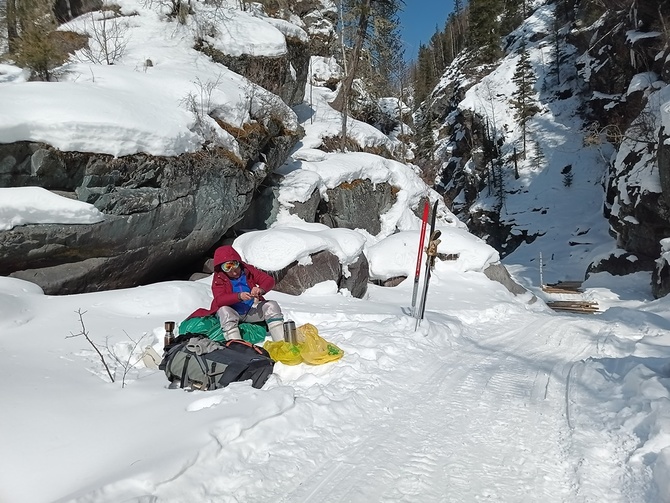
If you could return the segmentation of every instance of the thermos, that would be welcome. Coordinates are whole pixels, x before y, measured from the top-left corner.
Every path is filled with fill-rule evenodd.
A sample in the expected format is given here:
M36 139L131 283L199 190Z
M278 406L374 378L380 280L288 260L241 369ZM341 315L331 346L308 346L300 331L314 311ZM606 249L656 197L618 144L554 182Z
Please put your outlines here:
M289 320L283 323L284 339L285 341L291 344L297 344L297 339L296 326L294 321Z
M167 347L175 341L174 331L175 327L175 321L166 321L164 325L165 326L164 347Z

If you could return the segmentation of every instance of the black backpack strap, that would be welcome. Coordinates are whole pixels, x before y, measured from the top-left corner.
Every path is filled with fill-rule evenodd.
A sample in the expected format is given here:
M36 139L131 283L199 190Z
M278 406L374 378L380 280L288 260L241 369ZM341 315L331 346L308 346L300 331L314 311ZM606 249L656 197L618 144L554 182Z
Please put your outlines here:
M168 366L174 357L182 348L186 342L182 342L178 343L175 342L166 347L163 354L163 359L159 365L159 369L165 371Z
M247 353L252 351L262 356L266 357L270 357L269 353L262 347L253 344L247 341L239 339L234 339L226 341L225 346L228 348L241 352Z
M251 362L249 364L242 374L238 379L238 380L242 381L251 379L252 383L252 387L259 389L264 385L270 375L273 371L273 360L269 359L259 359Z
M186 382L187 378L186 377L188 366L189 361L192 356L190 353L186 353L181 375L180 380L180 387L183 388L186 386Z

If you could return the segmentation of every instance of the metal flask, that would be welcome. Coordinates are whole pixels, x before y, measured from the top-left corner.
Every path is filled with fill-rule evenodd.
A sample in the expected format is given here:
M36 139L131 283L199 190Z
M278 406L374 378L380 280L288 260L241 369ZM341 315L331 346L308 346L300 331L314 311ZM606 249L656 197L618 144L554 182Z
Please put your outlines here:
M294 321L289 320L289 321L284 322L283 326L284 340L292 344L297 344L297 339L296 326Z
M165 329L164 342L164 347L167 347L175 341L174 330L176 325L174 321L166 321L164 325Z

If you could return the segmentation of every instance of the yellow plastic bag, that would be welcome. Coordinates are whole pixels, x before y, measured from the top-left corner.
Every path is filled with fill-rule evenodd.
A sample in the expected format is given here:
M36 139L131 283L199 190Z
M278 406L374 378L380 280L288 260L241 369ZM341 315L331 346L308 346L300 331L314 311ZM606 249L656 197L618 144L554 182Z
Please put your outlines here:
M340 348L319 336L317 328L310 324L306 324L297 328L298 336L298 340L305 340L299 345L302 358L307 364L319 365L340 359L344 353Z
M310 324L305 324L297 328L297 337L300 342L294 345L284 341L267 341L263 346L268 352L273 360L278 361L287 365L295 365L303 362L314 365L319 365L340 359L344 353L340 348L319 336L316 327Z
M293 345L285 341L266 341L263 346L265 350L267 350L273 360L289 365L296 365L302 363L303 359L300 353L300 349L297 345Z

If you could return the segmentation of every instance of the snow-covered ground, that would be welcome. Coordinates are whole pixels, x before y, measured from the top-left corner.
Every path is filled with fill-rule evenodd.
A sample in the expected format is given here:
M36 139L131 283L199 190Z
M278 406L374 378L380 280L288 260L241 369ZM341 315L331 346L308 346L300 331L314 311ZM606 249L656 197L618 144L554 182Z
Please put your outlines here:
M417 329L410 314L411 280L390 289L371 285L365 299L356 299L327 281L298 296L269 292L296 324L313 323L322 336L346 351L342 360L321 366L275 364L275 372L260 391L245 382L209 392L170 389L163 373L145 366L140 357L147 346L161 349L164 320L180 321L197 307L210 305L210 282L169 282L123 290L64 296L46 296L33 284L13 278L0 277L0 373L3 383L3 404L0 416L0 501L28 503L61 502L371 502L576 501L670 502L670 299L652 300L647 272L619 278L600 273L589 278L578 298L597 301L602 312L592 315L560 314L548 309L538 281L537 247L523 247L506 259L506 265L530 292L516 297L481 272L498 258L495 251L467 233L443 206L439 225L443 232L439 252L460 254L457 261L438 261L431 281L425 319ZM39 138L67 150L80 148L83 135L88 149L118 154L149 149L166 154L195 148L202 139L191 116L177 105L196 76L203 82L226 77L211 106L224 104L246 121L242 79L199 58L182 28L147 13L142 4L120 2L137 10L127 62L108 67L71 66L67 86L81 85L83 96L111 93L113 100L134 92L133 113L97 116L74 100L65 114L57 102L38 101L49 128L12 100L42 91L13 66L0 66L0 142ZM363 248L375 279L414 273L420 225L412 210L422 196L435 197L409 167L368 154L327 154L319 150L320 137L338 132L338 115L327 106L328 89L314 88L309 102L295 110L307 134L282 172L285 176L278 200L286 207L312 193L361 176L398 185L398 202L383 216L380 236L300 222L283 210L272 230L238 238L235 245L245 258L267 268L305 256L316 249L330 249L345 264ZM104 217L94 207L56 196L49 202L30 188L0 190L0 230L31 223L92 222ZM573 229L577 217L589 216L595 243L588 253L573 253L567 237L546 234L547 276L580 270L595 246L612 247L591 201L593 192L575 194L570 212L553 205L571 194L566 190L550 204L554 229ZM255 37L262 19L231 12L219 18L253 42L253 52L282 51L277 37ZM377 145L390 141L369 126L353 121L350 129L362 145ZM150 138L135 118L154 109L154 98L164 101ZM556 190L560 176L536 175L531 182L535 195ZM570 132L548 117L552 137L565 144L573 140ZM98 355L82 334L83 330L103 352L116 380L111 382ZM529 221L538 212L523 214L530 228L539 228L545 220ZM152 97L156 83L170 75L161 95ZM155 59L153 69L140 65L148 57Z
M608 310L596 315L557 314L540 301L530 304L530 294L516 298L478 272L459 272L439 262L429 292L426 318L417 331L409 313L411 282L392 288L372 286L364 301L337 292L335 284L321 284L299 297L269 293L298 324L311 323L346 352L343 360L321 366L275 364L275 373L260 391L243 382L212 392L170 390L164 375L137 362L145 345L161 346L163 320L181 320L194 309L209 304L209 282L172 282L119 291L57 297L44 296L33 284L7 278L0 279L4 403L0 430L4 455L0 459L0 497L11 502L79 501L84 502L152 501L168 502L317 501L667 501L670 442L668 358L670 301L646 299L649 275L621 278L599 276L587 293ZM98 345L120 358L110 363L118 381L111 384L97 355L79 333L82 329L77 311L81 311L87 333Z

